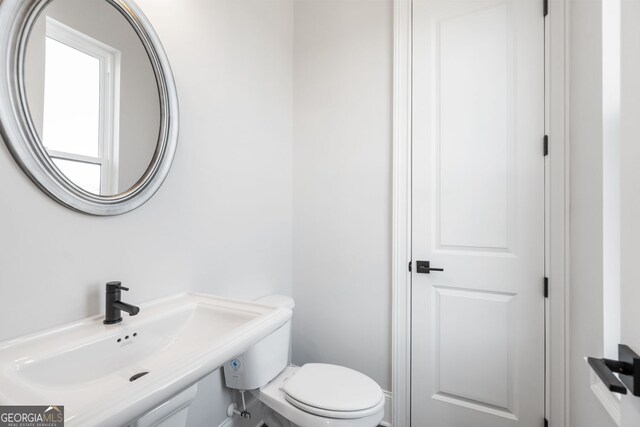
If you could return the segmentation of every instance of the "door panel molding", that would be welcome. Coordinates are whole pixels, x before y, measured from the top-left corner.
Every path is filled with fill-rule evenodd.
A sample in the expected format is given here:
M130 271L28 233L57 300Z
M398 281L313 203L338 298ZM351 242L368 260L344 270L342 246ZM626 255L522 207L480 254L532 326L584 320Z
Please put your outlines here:
M439 285L433 285L432 310L434 321L434 331L433 358L435 362L434 380L436 393L433 398L517 421L514 409L514 376L512 364L514 357L513 320L513 307L512 300L515 294L471 289L465 289ZM471 357L461 349L471 347L479 351ZM476 329L483 329L492 332L482 335L476 334ZM487 349L487 342L492 352L482 351Z

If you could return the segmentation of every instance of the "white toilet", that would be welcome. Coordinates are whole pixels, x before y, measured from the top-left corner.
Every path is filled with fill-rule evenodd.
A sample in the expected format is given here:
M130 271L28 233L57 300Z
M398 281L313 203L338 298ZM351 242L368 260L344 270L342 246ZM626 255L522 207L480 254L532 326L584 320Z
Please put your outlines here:
M288 366L292 323L288 322L244 353L228 362L224 366L225 380L227 387L240 390L251 390L263 404L275 412L273 415L268 409L263 413L263 419L269 427L377 427L384 416L384 395L378 384L364 374L342 366L314 363L300 367ZM293 309L294 303L290 297L272 295L255 301L260 304L283 307Z

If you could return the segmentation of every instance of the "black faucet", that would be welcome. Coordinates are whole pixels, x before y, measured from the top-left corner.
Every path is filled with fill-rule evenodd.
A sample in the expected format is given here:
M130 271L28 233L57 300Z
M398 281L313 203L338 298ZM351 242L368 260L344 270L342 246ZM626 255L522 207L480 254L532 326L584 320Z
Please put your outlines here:
M121 311L124 311L133 316L139 313L140 309L138 307L125 303L121 301L121 290L128 292L129 288L123 287L120 281L114 281L106 283L106 294L105 317L104 324L113 324L122 322Z

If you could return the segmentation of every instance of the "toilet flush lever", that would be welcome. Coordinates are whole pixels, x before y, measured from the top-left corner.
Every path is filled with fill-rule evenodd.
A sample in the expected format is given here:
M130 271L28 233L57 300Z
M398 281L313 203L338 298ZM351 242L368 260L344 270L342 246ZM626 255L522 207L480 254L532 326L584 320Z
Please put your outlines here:
M438 268L430 267L430 261L417 261L416 264L416 272L419 273L426 274L430 274L431 271L439 271L441 272L445 270L442 268Z

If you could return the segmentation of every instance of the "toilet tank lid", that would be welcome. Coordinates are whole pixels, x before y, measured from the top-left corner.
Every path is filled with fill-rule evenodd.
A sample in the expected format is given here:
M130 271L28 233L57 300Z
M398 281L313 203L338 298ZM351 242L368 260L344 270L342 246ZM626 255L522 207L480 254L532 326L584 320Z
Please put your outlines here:
M292 310L295 306L294 300L290 297L282 295L273 294L269 295L254 300L255 303L271 306L285 308Z

